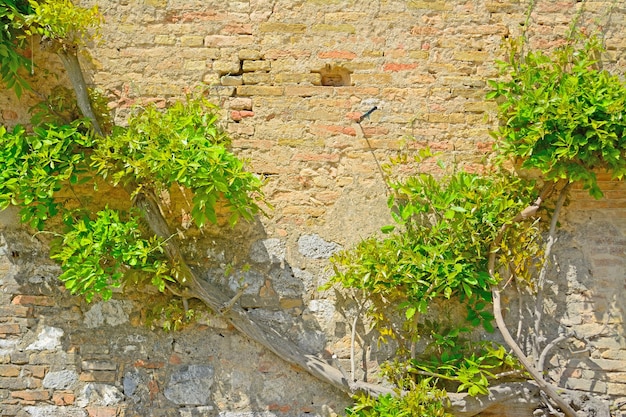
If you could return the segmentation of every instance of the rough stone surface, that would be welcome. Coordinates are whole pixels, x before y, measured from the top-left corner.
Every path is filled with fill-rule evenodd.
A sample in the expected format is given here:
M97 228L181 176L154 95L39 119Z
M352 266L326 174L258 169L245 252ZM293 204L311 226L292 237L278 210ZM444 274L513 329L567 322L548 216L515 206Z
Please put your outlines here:
M327 259L331 257L333 253L334 253L341 249L341 246L334 242L327 242L315 233L314 235L302 235L298 241L298 249L301 254L306 257L316 259Z
M56 371L48 372L44 378L42 383L44 388L51 389L66 390L71 388L79 381L79 376L77 372L70 370L63 370L61 371Z
M117 326L127 323L129 320L129 315L128 313L132 306L129 302L117 300L111 300L107 302L99 302L93 305L85 314L85 325L89 328L99 327L103 325Z
M172 374L164 392L166 398L174 403L182 405L208 405L211 395L211 388L214 382L214 376L215 372L213 367L204 365L185 365Z
M88 405L105 406L109 406L117 404L123 400L124 396L117 387L111 385L98 383L89 383L85 385L77 398L77 405L84 407Z
M202 276L234 294L247 283L239 305L308 351L323 357L336 352L349 370L351 308L336 301L333 291L317 291L330 275L329 256L340 248L348 248L392 221L386 204L388 192L376 162L385 163L401 149L408 153L429 145L444 162L477 171L493 143L488 131L497 127L495 103L486 101L487 79L497 77L495 61L502 58L501 41L526 31L529 46L546 51L561 43L573 20L590 31L601 25L607 50L602 67L622 73L626 63L625 9L600 2L534 1L527 29L523 24L529 3L510 0L359 1L347 0L251 1L81 0L80 5L97 5L104 16L101 39L80 50L87 79L103 92L117 124L125 125L132 106L153 102L160 106L181 98L194 86L205 85L208 97L222 108L218 114L233 140L233 150L249 161L249 168L266 179L264 190L271 208L269 216L225 230L215 227L185 241L185 251ZM59 268L47 261L46 235L18 230L18 210L11 208L0 213L0 363L7 375L0 378L0 416L120 416L327 417L341 412L352 400L279 359L237 333L223 318L209 314L193 299L188 305L201 316L196 324L175 333L163 333L159 316L148 325L145 306L155 306L156 292L126 288L109 302L88 304L60 289ZM553 383L586 391L612 408L615 417L626 413L625 273L626 269L625 185L598 173L606 198L596 201L577 185L571 187L546 285L540 333L548 342L564 331L576 335L550 350L545 371ZM170 382L187 365L213 368L212 383L201 405L172 402ZM7 89L0 91L0 124L10 127L30 122L28 111L40 98L26 91L19 100ZM392 354L393 347L359 334L365 341L365 355L359 344L357 374L375 378L378 362ZM70 86L57 56L34 45L35 62ZM533 302L516 304L514 291L507 295L507 323L517 329L517 317L535 309ZM172 207L172 224L186 225L187 204ZM34 90L45 95L56 85L55 77L47 77ZM358 125L356 120L375 105L378 109ZM75 370L79 380L67 379L58 372ZM504 415L514 410L498 408L491 415ZM114 204L116 197L106 194L101 202ZM63 330L61 336L43 332L46 328ZM521 336L535 332L532 323ZM435 165L418 167L440 172Z
M64 331L60 328L49 326L44 326L38 334L37 340L27 346L25 350L55 350L61 346L61 339L64 335Z
M66 417L87 417L89 413L85 410L77 407L55 406L47 405L49 406L25 406L23 411L26 411L30 417L57 417L61 416Z

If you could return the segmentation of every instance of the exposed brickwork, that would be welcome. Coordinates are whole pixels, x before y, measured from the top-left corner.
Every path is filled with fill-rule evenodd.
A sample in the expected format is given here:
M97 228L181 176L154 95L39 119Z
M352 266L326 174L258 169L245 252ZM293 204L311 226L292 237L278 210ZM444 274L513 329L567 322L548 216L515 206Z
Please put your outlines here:
M305 295L282 294L274 278L261 280L255 293L241 299L252 308L282 309L291 317L314 319L328 345L345 352L346 333L340 325L310 308L310 300L328 295L312 294L325 277L327 264L300 255L296 241L303 234L316 233L345 247L378 230L388 219L384 186L371 152L383 161L400 148L418 149L427 145L441 153L444 162L455 162L469 170L480 170L482 157L491 150L496 106L485 100L486 80L497 75L494 60L501 58L501 39L521 34L529 2L516 0L390 1L320 0L289 1L81 0L82 5L98 4L105 18L101 41L87 48L93 60L84 62L88 78L108 95L117 123L123 123L132 105L150 102L162 106L200 84L209 89L210 98L223 108L222 115L238 153L249 160L252 170L267 176L266 192L273 209L263 223L263 236L279 239L286 247L283 262L301 274L315 275L302 290ZM50 286L31 286L26 277L17 286L1 280L0 307L0 416L15 416L26 406L47 406L91 416L214 415L218 410L324 414L323 406L339 412L348 401L317 385L309 391L301 387L301 378L314 385L309 378L275 363L275 358L245 343L225 325L199 330L224 352L215 350L191 331L174 337L150 332L143 328L101 325L87 328L82 317L91 309ZM572 188L562 241L577 249L564 253L578 262L561 262L557 324L589 339L577 354L562 349L549 360L553 368L550 374L561 386L609 395L615 404L626 399L626 343L624 336L626 249L626 187L600 174L605 199L594 201L581 188ZM614 8L608 25L606 13L612 2L539 0L531 12L528 36L531 47L546 49L559 45L579 9L585 7L579 24L590 29L600 25L606 27L606 68L623 70L626 64L625 10ZM179 407L163 395L173 370L197 361L214 366L224 384L208 405ZM5 92L0 93L0 124L27 123L27 110L37 98L26 91L22 102ZM124 403L106 404L95 396L86 397L83 388L105 386L123 392L127 383ZM28 349L45 328L50 325L66 330L52 350ZM75 372L76 380L69 387L44 379L62 370ZM35 61L60 74L58 59L42 50L35 55ZM16 260L0 256L0 278L15 275ZM360 116L375 105L379 108L359 125ZM140 382L136 391L130 390L135 374ZM37 89L45 93L50 86L47 82ZM26 268L25 277L38 275ZM131 323L141 323L138 312Z

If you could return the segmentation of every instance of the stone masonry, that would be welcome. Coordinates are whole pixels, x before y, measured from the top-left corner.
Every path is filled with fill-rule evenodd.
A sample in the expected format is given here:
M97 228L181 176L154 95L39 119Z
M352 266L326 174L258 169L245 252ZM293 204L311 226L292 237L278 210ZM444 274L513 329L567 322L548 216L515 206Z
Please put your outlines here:
M86 47L81 57L88 80L105 94L116 122L123 125L132 106L153 102L162 106L202 87L219 107L237 153L248 159L251 170L267 177L266 193L273 208L267 216L226 236L210 233L210 241L187 248L209 277L236 291L242 279L249 285L240 302L304 348L350 369L348 310L329 293L316 290L329 276L328 258L335 250L352 245L389 222L384 183L374 158L384 163L401 149L416 150L430 145L444 162L479 171L493 144L488 131L496 126L495 104L484 100L488 79L497 76L495 61L502 58L501 42L526 30L530 46L547 50L562 43L572 20L590 32L601 30L606 44L605 67L623 75L626 64L626 9L623 1L479 0L227 0L81 0L82 6L98 5L104 17L101 38ZM138 303L116 294L112 302L88 304L67 294L56 280L58 268L46 260L46 246L17 227L15 212L0 212L0 417L9 416L179 416L262 417L279 416L327 416L341 412L351 401L297 369L293 369L210 314L180 333L148 329ZM578 337L554 347L546 365L549 376L563 387L589 392L608 403L615 417L626 416L626 185L601 176L605 198L596 202L578 188L572 189L555 249L545 320L551 338L568 329ZM28 123L28 108L36 102L36 95L26 92L20 101L10 92L0 91L0 124ZM38 69L36 88L45 93L57 82L69 85L55 56L35 48L34 62L60 75L59 81ZM376 363L388 356L386 347L367 340L359 372L375 379ZM227 264L252 266L225 274ZM376 105L377 109L359 124L359 117Z

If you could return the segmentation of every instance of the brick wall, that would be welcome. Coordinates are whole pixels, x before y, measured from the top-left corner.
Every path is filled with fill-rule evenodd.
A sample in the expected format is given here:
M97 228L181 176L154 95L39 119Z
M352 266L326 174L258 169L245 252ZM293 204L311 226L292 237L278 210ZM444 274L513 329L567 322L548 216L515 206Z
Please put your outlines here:
M307 282L297 303L286 302L295 296L280 295L272 305L285 306L290 316L301 314L317 321L325 346L346 363L346 332L339 313L331 308L333 300L313 290L327 277L327 261L301 252L301 236L316 236L345 247L374 232L388 222L384 184L372 155L384 162L401 147L418 148L428 145L441 153L444 160L476 171L491 147L489 132L495 125L495 106L484 100L487 79L496 76L494 61L501 57L501 39L518 36L527 24L528 1L457 0L453 1L379 0L368 2L348 0L248 0L219 2L190 0L82 0L85 5L98 4L105 18L101 39L89 47L82 58L89 80L108 95L116 121L123 124L132 104L150 102L164 104L201 85L209 90L210 98L222 107L223 119L239 154L249 159L252 170L267 175L266 192L274 208L261 222L260 241L280 245L284 262L296 278ZM614 405L626 400L626 343L623 330L625 281L626 219L623 214L626 192L622 183L605 181L606 199L592 202L581 190L573 189L561 240L559 279L553 329L563 325L589 337L590 350L572 355L566 347L555 351L552 374L562 385L610 396ZM580 26L603 29L606 39L605 67L623 72L626 65L626 12L619 1L537 1L528 20L529 41L533 47L550 48L561 43L570 23L580 14ZM58 404L55 395L65 395L63 390L41 388L42 375L53 370L24 353L16 363L10 356L1 370L11 385L0 387L3 403L15 411L25 404ZM1 327L4 342L22 338L25 330L47 324L46 314L32 313L48 307L28 302L20 286L9 289ZM82 361L119 354L120 345L107 345L106 352L93 353L94 340L67 344L69 327L59 352L72 355L71 346L86 345L89 355L73 360L79 375L91 370ZM0 93L0 121L8 125L27 121L27 105L20 105L12 94ZM142 400L161 399L152 409L175 410L163 397L163 384L151 385L146 375ZM272 395L258 395L256 406L248 405L248 409L279 413L285 402L271 400ZM115 367L110 380L96 382L123 389L123 359ZM14 387L16 371L36 381L29 387ZM55 58L37 50L36 59L58 68ZM214 410L196 409L192 412L212 415L221 409L216 399ZM375 105L379 108L359 125L356 120ZM290 405L292 415L308 410L304 405ZM324 414L322 408L314 397L312 413ZM280 289L279 279L272 275L269 283ZM25 94L25 103L32 104L36 98ZM105 338L121 330L113 325ZM83 312L90 308L63 306ZM173 365L158 376L165 379ZM258 296L267 285L257 285ZM125 408L116 403L116 413Z

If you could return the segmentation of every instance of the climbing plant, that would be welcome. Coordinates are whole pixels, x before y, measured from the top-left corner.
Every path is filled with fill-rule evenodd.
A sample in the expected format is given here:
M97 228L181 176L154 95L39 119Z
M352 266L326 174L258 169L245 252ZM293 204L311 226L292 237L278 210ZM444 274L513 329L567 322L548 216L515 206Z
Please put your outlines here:
M580 181L594 198L603 197L596 178L598 170L608 171L614 178L621 179L625 172L626 83L620 77L602 69L600 58L604 51L599 38L576 35L551 53L525 50L524 38L507 43L507 60L498 62L501 78L488 81L493 90L486 95L489 100L497 100L500 126L494 133L497 169L487 168L483 174L471 174L460 171L441 177L420 173L400 181L391 180L389 205L395 224L381 228L384 235L365 239L356 246L332 257L335 273L330 282L363 297L368 319L383 340L393 339L398 348L394 360L383 366L383 375L395 384L399 391L453 389L475 395L488 393L488 387L502 378L532 378L567 416L577 414L536 368L542 369L542 364L533 364L510 335L502 318L499 289L511 280L533 291L541 291L541 279L546 267L543 257L548 255L552 245L559 211L564 202L569 183ZM397 400L360 398L347 415L410 415L400 393ZM541 189L504 168L511 162L523 169L538 169L546 186ZM478 333L494 331L493 318L512 352L503 346L475 338ZM549 197L558 195L551 205L552 221L539 223L536 216Z
M598 186L595 173L599 170L607 171L615 178L622 179L626 171L626 140L624 136L626 125L626 83L617 75L602 69L601 56L605 52L600 39L596 37L585 38L581 34L549 54L543 51L530 51L522 55L521 40L510 41L508 45L508 60L498 62L502 78L488 81L493 90L486 97L490 99L497 99L499 103L499 118L503 122L493 134L497 141L497 147L502 156L516 160L525 169L538 169L547 180L581 181L584 187L597 199L603 196Z
M53 236L51 255L62 267L61 279L72 293L83 296L89 301L111 298L116 288L150 285L171 295L168 300L175 302L160 309L153 305L144 306L149 313L165 319L164 327L176 328L194 314L187 300L196 299L245 334L291 364L351 395L361 390L376 395L390 392L386 387L358 382L348 384L339 370L290 341L274 329L251 315L236 302L242 293L230 294L218 285L208 282L189 266L180 239L189 233L198 233L211 222L234 226L240 219L252 220L265 204L262 191L263 179L246 170L246 164L232 152L228 135L220 126L217 108L206 101L201 91L162 109L152 105L133 108L125 127L113 126L96 94L89 94L78 58L78 51L90 38L101 19L95 8L83 9L66 0L14 1L0 9L0 20L11 32L1 40L3 47L10 48L14 61L2 78L19 95L24 65L30 70L31 62L20 59L26 40L39 40L59 56L72 84L73 98L62 88L54 88L51 95L33 108L32 131L19 125L12 129L0 128L0 210L12 204L20 208L21 219L40 236ZM176 194L186 203L191 222L168 215L167 199Z
M384 238L372 237L361 242L355 248L341 252L332 258L336 273L330 283L353 289L365 297L368 308L367 313L383 340L392 339L399 346L393 361L384 366L384 375L400 387L405 388L407 379L416 388L429 390L448 389L467 392L471 395L488 394L487 388L492 382L511 375L519 366L502 346L476 338L476 333L494 332L493 323L491 286L497 284L501 278L489 275L488 261L491 245L504 224L533 201L533 185L506 172L497 170L486 175L472 174L461 171L439 179L428 173L423 173L389 184L393 192L388 204L396 224L383 227ZM521 280L531 280L530 273L541 253L541 239L536 222L511 224L497 248L499 265L504 267L513 262L517 265L516 276ZM446 313L446 303L455 313Z

